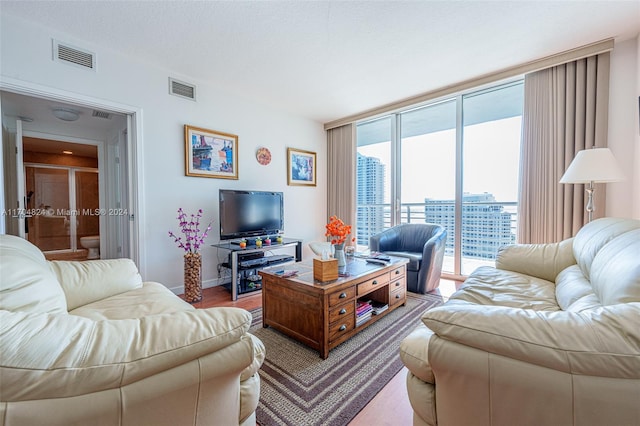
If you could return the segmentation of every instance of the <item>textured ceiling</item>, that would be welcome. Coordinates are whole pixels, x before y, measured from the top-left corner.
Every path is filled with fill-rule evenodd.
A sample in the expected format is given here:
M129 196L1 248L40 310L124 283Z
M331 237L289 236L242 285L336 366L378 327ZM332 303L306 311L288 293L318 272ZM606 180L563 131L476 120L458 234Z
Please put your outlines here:
M208 81L210 85L323 123L491 72L611 37L622 40L634 37L640 32L640 1L411 1L162 1L45 1L1 1L0 13L21 17L64 32L77 39L132 55L199 82Z

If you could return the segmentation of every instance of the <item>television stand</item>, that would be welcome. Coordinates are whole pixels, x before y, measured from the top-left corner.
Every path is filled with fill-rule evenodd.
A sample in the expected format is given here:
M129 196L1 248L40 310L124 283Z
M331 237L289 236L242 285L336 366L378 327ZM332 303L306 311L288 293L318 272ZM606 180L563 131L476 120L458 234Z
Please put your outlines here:
M258 287L257 282L249 278L265 267L271 267L276 265L302 261L302 240L287 238L283 238L281 243L273 242L269 245L263 245L261 248L254 245L249 245L245 248L240 248L237 242L229 241L211 245L220 249L228 250L230 254L229 262L221 263L223 267L230 269L231 273L231 278L230 289L232 300L234 301L241 297L251 294L257 291L261 290L261 281ZM241 255L248 255L260 253L286 247L295 247L295 255L293 259L284 256L280 260L276 260L274 255L273 261L244 267L240 265L239 258L244 257Z

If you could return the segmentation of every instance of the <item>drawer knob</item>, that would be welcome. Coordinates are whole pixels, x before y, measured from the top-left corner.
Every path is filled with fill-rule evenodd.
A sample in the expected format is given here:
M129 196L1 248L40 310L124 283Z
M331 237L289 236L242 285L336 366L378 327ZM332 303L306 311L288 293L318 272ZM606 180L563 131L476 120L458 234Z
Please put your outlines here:
M372 285L377 285L378 284L377 280L373 280Z
M397 288L398 287L400 286L400 282L396 282L395 284Z
M342 292L339 296L340 299L346 298L347 296L347 294L343 292L343 294Z
M340 310L339 313L341 315L346 314L347 310L346 312L346 308L345 310L344 308Z
M339 329L339 331L345 331L347 327L345 327L347 326L343 324Z
M394 296L397 298L395 299L399 299L402 297L399 295Z
M400 273L399 269L398 271L397 269L395 272L396 275L399 275Z

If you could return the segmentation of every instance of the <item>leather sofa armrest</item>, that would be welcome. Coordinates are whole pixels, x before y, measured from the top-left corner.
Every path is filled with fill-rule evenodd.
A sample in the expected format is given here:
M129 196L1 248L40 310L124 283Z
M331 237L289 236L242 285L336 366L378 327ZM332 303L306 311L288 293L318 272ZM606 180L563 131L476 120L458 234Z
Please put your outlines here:
M640 329L637 325L637 320L640 316L640 302L608 306L580 313L564 311L538 311L497 306L477 305L446 305L428 310L421 319L438 337L492 353L572 374L640 379Z
M404 365L417 377L424 382L428 383L435 384L435 380L434 375L428 360L429 356L428 349L430 340L434 333L423 324L419 324L410 334L401 341L400 348L400 357Z
M500 247L497 254L496 263L496 268L520 273L544 279L548 281L554 282L557 275L566 268L576 263L572 250L573 238L556 243L542 244L519 244L504 246Z
M67 305L69 311L81 306L121 293L142 287L142 279L134 262L129 259L110 259L110 260L74 261L50 261L49 266L56 276L65 294Z
M4 401L14 401L75 396L123 386L232 346L237 347L229 358L228 349L222 363L237 364L238 375L255 360L254 347L252 338L245 338L251 322L251 314L245 310L227 307L185 311L150 316L137 319L95 321L73 315L0 311L0 341L3 348L0 389Z

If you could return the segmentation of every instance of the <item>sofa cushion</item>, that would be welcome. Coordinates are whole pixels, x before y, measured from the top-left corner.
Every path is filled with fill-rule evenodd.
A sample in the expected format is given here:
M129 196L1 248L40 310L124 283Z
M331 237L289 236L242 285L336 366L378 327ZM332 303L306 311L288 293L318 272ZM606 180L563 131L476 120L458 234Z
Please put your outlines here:
M447 303L424 312L422 322L437 335L433 339L441 338L492 353L569 373L608 377L629 378L640 379L640 328L636 325L640 311L640 303L629 303L603 307L578 313L561 311L545 312L499 306L454 305ZM435 355L431 346L431 357Z
M451 296L448 304L496 305L508 307L546 311L556 311L560 309L557 303L555 293L555 284L546 280L510 271L500 270L487 266L478 268L472 273L459 290Z
M29 312L30 313L46 312L51 313L67 313L67 307L64 293L55 276L49 268L45 257L37 248L27 241L21 238L9 235L0 235L0 257L2 261L0 265L0 310Z
M592 263L599 252L608 242L622 234L632 230L640 228L640 221L618 218L602 218L593 221L582 228L577 234L573 242L573 250L575 259L586 279L591 281L591 277Z
M142 287L142 279L134 262L129 259L111 259L109 260L96 260L81 262L57 261L49 262L50 269L56 274L66 297L67 305L69 310L103 299L109 296Z
M611 305L621 303L640 302L640 228L620 235L605 245L597 254L592 262L591 273L591 284L602 305Z
M168 288L161 284L153 282L145 282L143 287L112 296L80 307L69 312L70 314L92 319L93 320L116 320L142 318L147 316L161 314L192 310L196 309L192 305L175 296Z
M387 255L400 257L408 259L410 261L407 265L407 270L412 271L420 271L420 264L422 260L422 252L418 253L417 252L397 251L385 251L384 253Z

